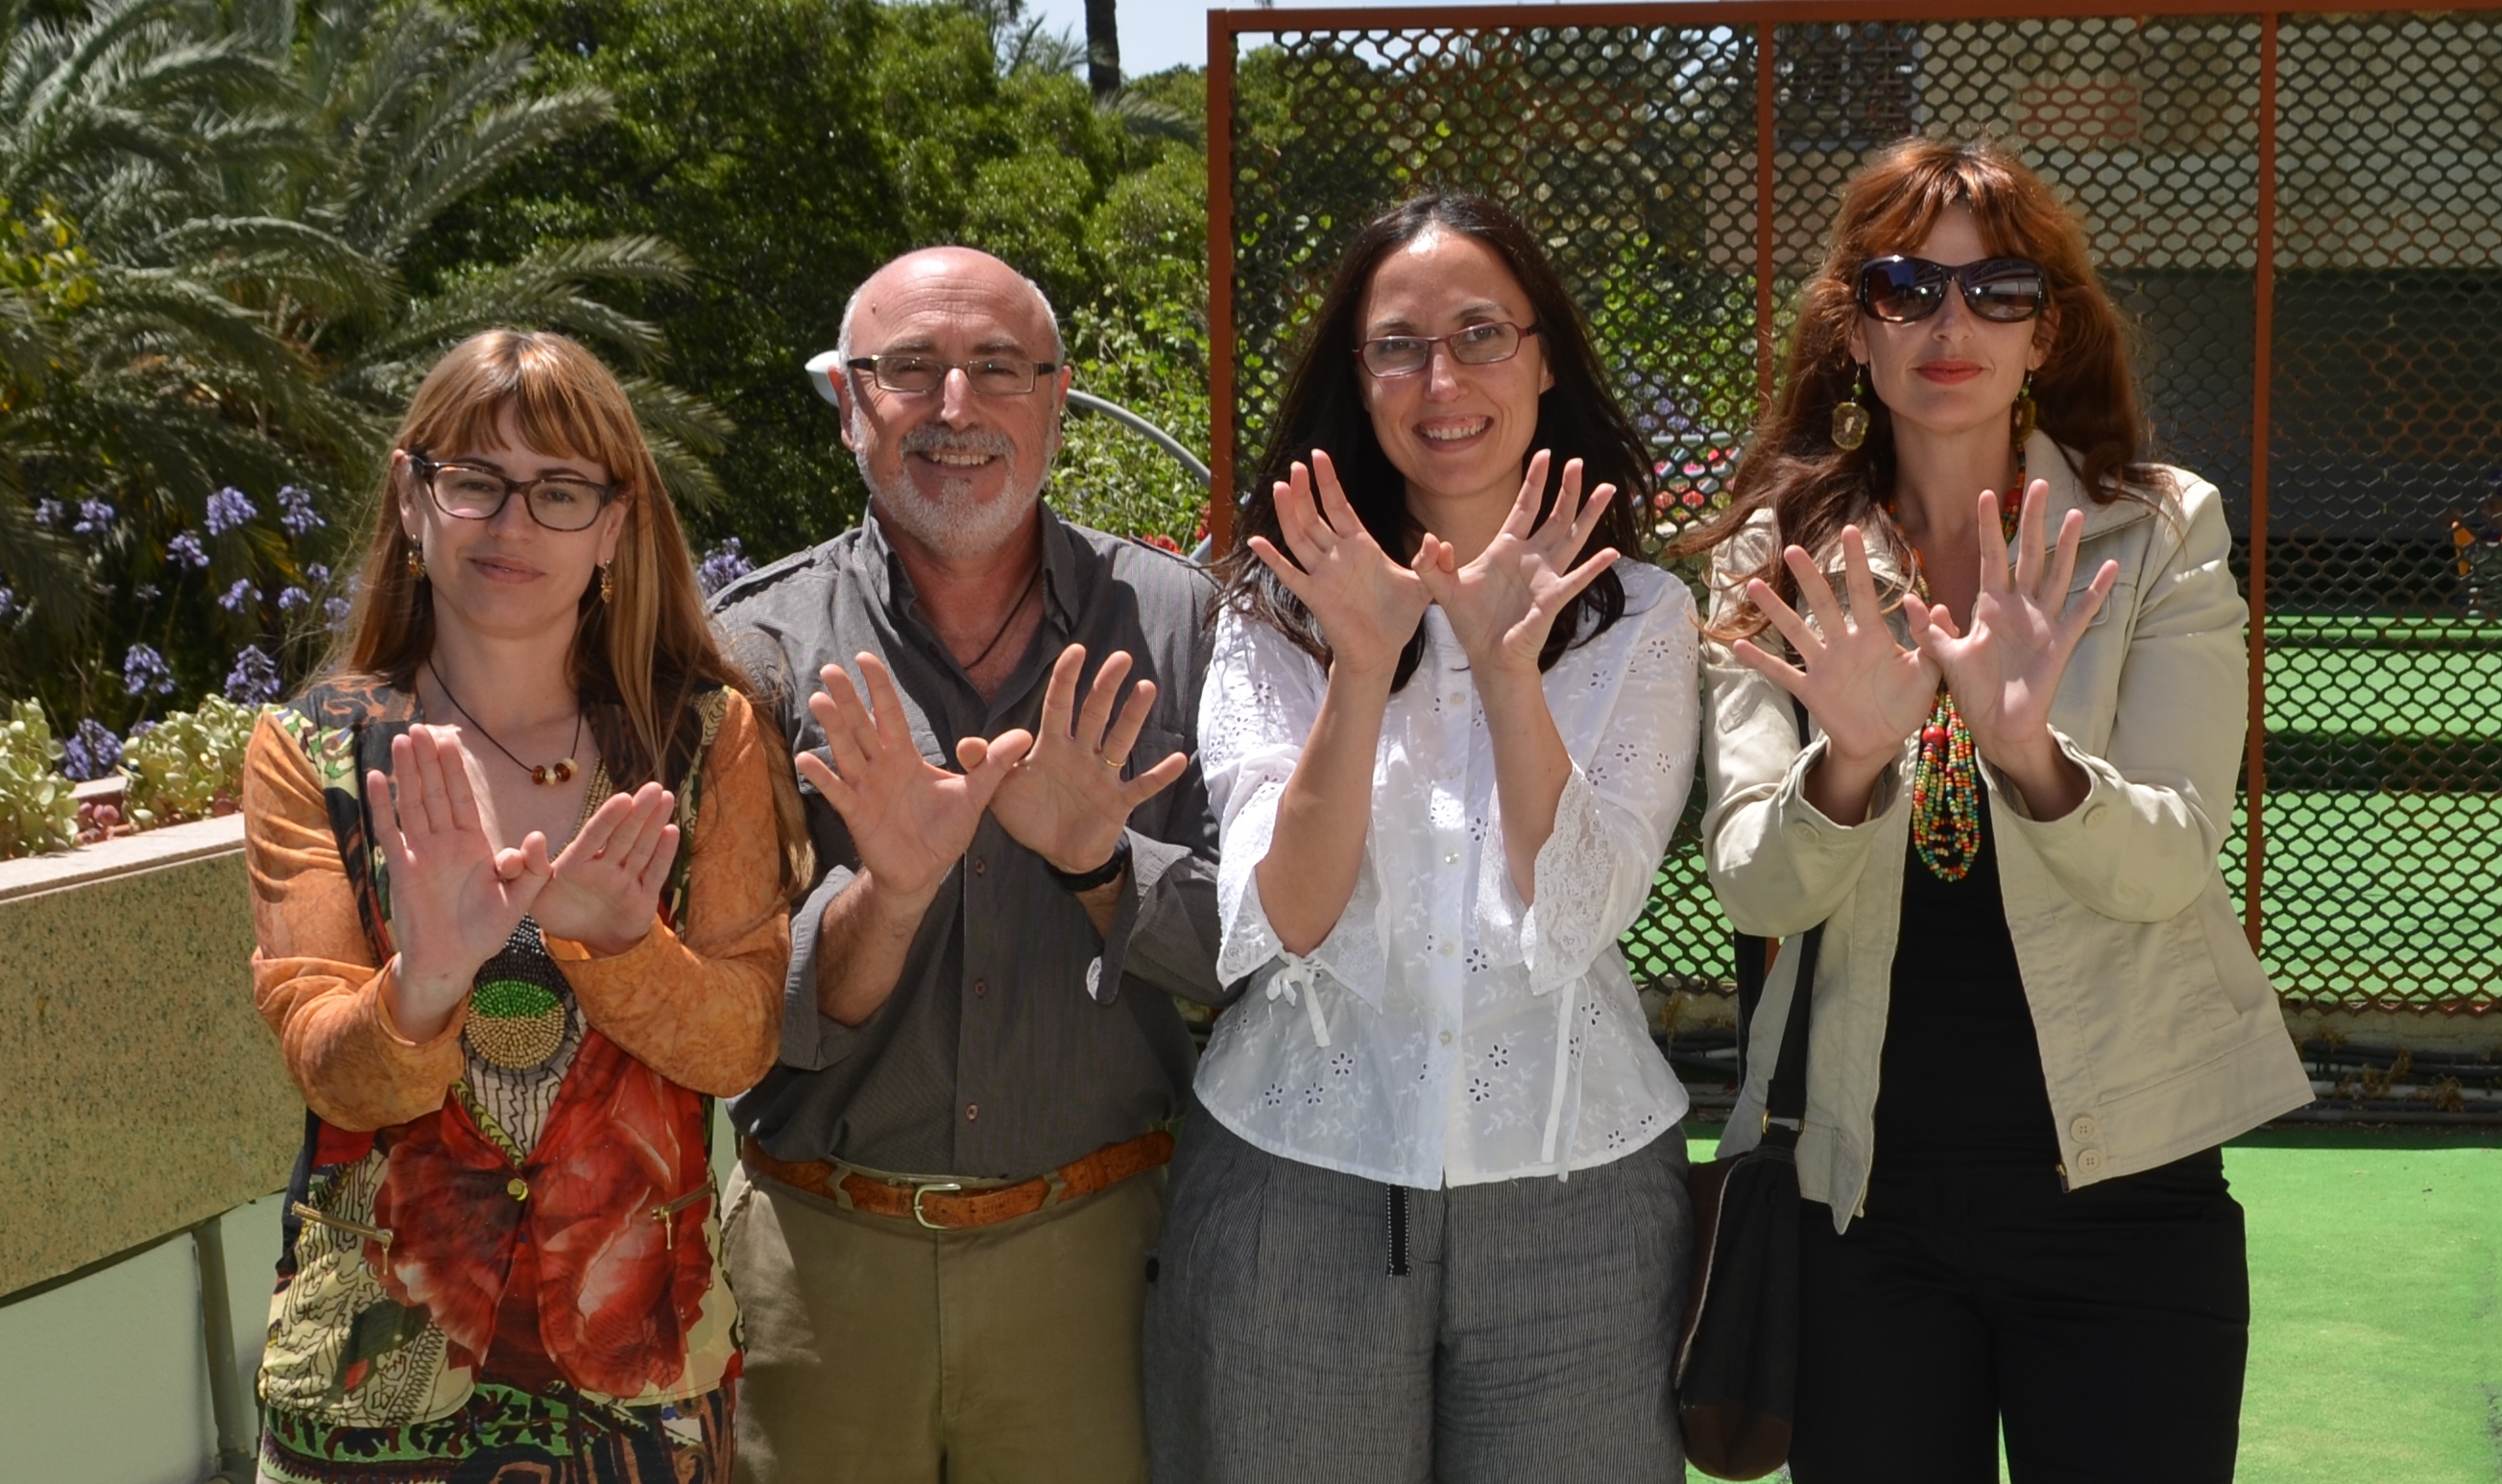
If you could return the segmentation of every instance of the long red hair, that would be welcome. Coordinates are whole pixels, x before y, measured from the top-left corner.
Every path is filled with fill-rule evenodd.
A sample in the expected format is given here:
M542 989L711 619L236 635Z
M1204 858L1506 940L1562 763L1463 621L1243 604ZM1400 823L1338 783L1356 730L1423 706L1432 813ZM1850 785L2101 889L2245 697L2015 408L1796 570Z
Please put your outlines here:
M1731 538L1757 511L1772 511L1783 544L1822 554L1838 543L1842 526L1857 523L1876 540L1903 544L1884 511L1894 484L1896 449L1889 412L1870 394L1871 428L1858 450L1841 450L1831 440L1832 410L1857 388L1859 372L1848 349L1858 269L1873 257L1913 250L1948 211L1969 210L1988 254L2029 257L2045 270L2048 307L2035 322L2046 354L2032 383L2039 426L2069 454L2090 497L2101 503L2137 497L2154 474L2142 460L2143 424L2124 325L2099 280L2082 223L2036 173L1995 144L1913 138L1884 150L1854 174L1845 188L1818 273L1802 290L1780 393L1757 424L1733 479L1731 507L1676 543L1677 556L1708 550ZM1795 581L1775 548L1755 570L1726 574L1740 596L1713 631L1722 640L1759 632L1768 621L1741 596L1746 578L1761 577L1785 602L1798 602Z

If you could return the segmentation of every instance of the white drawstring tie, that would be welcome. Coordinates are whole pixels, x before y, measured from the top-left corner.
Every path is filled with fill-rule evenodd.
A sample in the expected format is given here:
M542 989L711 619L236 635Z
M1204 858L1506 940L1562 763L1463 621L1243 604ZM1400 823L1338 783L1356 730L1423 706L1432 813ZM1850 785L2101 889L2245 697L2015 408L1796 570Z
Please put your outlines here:
M1270 1001L1282 996L1291 1004L1300 999L1306 1011L1309 1024L1317 1045L1326 1049L1332 1044L1325 1018L1318 1003L1316 975L1312 961L1302 957L1289 953L1282 955L1283 966L1268 985L1266 995Z

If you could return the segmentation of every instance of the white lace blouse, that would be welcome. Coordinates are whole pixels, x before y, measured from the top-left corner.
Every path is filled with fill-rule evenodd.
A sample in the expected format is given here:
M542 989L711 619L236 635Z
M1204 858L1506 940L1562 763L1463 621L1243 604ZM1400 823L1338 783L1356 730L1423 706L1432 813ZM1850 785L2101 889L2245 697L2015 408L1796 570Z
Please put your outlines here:
M1308 957L1285 953L1264 911L1253 870L1269 849L1278 805L1322 702L1325 672L1273 629L1227 612L1219 621L1200 718L1202 769L1221 825L1219 981L1262 976L1217 1023L1195 1083L1202 1104L1234 1132L1271 1154L1386 1183L1432 1189L1587 1168L1625 1157L1672 1128L1686 1112L1687 1096L1654 1046L1616 941L1640 915L1693 779L1698 705L1695 608L1685 587L1652 565L1623 561L1627 614L1599 637L1566 653L1542 678L1549 708L1574 766L1535 866L1535 905L1524 905L1506 870L1490 737L1463 654L1440 608L1427 610L1428 649L1413 678L1391 698L1378 746L1368 840L1355 893L1338 924Z

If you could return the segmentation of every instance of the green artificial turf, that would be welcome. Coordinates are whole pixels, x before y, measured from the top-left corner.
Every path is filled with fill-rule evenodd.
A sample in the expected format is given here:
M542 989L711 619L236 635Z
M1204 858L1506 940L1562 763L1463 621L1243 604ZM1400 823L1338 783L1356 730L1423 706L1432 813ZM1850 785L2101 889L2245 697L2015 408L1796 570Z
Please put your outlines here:
M2488 1131L2372 1131L2297 1128L2256 1131L2227 1147L2227 1176L2247 1212L2253 1315L2238 1478L2250 1484L2502 1484L2502 1150ZM1698 1138L1691 1146L1697 1160L1710 1157L1710 1140Z

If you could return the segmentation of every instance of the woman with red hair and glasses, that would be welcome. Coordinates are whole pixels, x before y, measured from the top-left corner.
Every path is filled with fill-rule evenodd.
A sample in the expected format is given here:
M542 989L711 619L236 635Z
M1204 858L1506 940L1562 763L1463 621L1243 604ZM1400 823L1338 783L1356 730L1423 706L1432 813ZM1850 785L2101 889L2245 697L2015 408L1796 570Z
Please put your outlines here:
M1820 270L1805 291L1784 388L1740 465L1732 511L1692 543L1712 550L1704 839L1714 890L1740 930L1775 937L1825 928L1809 1010L1806 1111L1798 1144L1804 1327L1792 1470L1802 1484L1994 1481L2001 1430L2015 1480L2224 1481L2233 1473L2249 1306L2242 1212L2225 1189L2219 1143L2313 1096L2218 870L2244 741L2247 652L2222 499L2211 483L2142 459L2140 412L2119 327L2077 221L2037 176L1997 148L1915 139L1880 154L1848 185ZM1724 1154L1754 1144L1801 957L1780 954L1767 987Z

